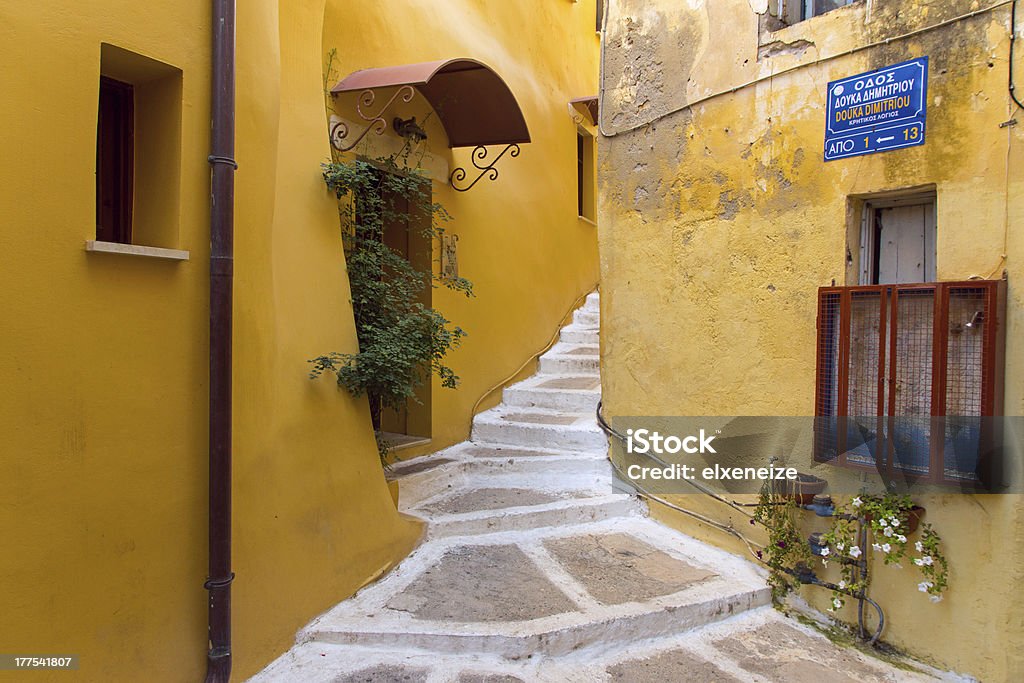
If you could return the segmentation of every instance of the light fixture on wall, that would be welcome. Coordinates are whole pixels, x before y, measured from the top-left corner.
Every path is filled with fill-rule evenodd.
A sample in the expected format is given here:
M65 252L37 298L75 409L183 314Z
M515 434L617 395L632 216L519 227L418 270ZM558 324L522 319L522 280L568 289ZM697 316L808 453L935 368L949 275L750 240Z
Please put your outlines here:
M396 116L393 121L393 128L401 137L409 140L412 144L416 144L427 139L427 134L423 128L417 124L415 115L408 119L402 119Z

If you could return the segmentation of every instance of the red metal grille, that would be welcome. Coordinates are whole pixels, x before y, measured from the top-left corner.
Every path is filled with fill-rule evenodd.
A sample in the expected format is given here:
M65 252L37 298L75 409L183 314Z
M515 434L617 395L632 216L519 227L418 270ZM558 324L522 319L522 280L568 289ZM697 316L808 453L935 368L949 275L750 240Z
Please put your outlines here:
M840 314L840 295L836 293L821 294L819 302L818 329L817 364L819 375L818 391L816 399L818 415L834 415L837 407L837 390L839 383L839 344L841 336L839 332Z
M838 414L839 399L838 390L842 383L840 379L840 341L842 337L840 326L841 318L840 293L820 293L818 308L818 328L816 358L818 379L816 389L816 415L826 418L817 421L815 432L815 458L824 461L830 460L838 456L838 439L834 417Z
M1001 381L1001 347L997 333L1004 284L999 281L972 281L968 282L821 288L818 315L815 457L819 460L835 460L841 465L866 467L909 478L936 481L961 481L976 477L980 417L996 415Z
M988 315L985 289L973 287L959 287L949 289L948 310L948 340L946 358L945 414L961 416L981 416L984 373L984 352L987 328L984 323Z
M915 476L928 476L931 467L930 432L933 401L934 357L936 314L936 288L897 288L892 291L894 311L890 338L891 352L890 377L887 415L901 419L889 421L888 443L892 468Z
M850 347L848 355L848 398L846 415L855 416L878 415L879 389L882 369L880 365L884 357L882 353L885 340L885 329L887 322L886 310L882 304L882 291L861 291L850 293Z

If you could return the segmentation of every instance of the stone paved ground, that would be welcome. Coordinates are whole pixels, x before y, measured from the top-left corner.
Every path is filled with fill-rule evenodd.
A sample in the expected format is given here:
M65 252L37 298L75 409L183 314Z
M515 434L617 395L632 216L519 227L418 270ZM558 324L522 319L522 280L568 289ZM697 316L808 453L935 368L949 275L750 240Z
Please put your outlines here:
M296 646L251 680L255 682L373 682L486 683L604 681L785 681L791 683L935 681L932 675L897 669L831 641L771 609L763 573L746 561L671 530L648 518L636 498L614 490L606 457L607 443L593 416L599 394L597 297L592 294L556 346L541 359L539 374L505 391L502 405L475 418L472 441L396 467L403 511L428 520L428 539L390 574L316 619L299 634Z

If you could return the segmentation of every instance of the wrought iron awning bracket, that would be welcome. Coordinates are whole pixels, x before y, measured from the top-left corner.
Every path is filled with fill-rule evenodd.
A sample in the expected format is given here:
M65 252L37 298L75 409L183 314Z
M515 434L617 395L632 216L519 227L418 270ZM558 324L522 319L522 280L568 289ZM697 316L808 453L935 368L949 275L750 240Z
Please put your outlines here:
M517 157L521 151L518 144L513 143L507 145L489 164L482 165L486 160L489 152L485 146L479 145L472 151L471 158L473 166L481 173L468 185L460 188L457 184L465 181L468 175L465 168L460 167L453 170L449 178L451 187L455 190L461 192L466 192L479 182L486 174L491 181L497 180L499 174L494 165L507 153L513 158Z
M581 112L577 110L577 109L572 102L567 103L568 112L573 122L577 125L583 125L585 118Z
M356 110L360 118L368 124L350 144L346 142L350 132L348 124L342 120L337 121L330 127L330 138L332 146L338 151L343 152L353 149L372 129L378 135L382 135L389 127L384 114L397 99L401 98L402 102L407 103L411 101L416 93L412 85L402 85L375 115L367 115L363 109L372 107L376 98L374 91L370 89L362 90L356 102Z

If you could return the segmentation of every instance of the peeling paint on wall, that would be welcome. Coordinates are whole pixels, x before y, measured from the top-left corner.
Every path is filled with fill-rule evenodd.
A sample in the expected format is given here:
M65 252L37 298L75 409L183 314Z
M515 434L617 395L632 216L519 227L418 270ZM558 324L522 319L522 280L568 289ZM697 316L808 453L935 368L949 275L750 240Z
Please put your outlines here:
M604 404L608 415L806 415L813 411L816 288L846 281L859 248L860 198L876 193L934 185L937 196L937 267L939 280L1010 275L1006 378L1024 373L1024 302L1013 283L1023 275L1024 243L1012 230L1024 217L1024 127L999 127L1013 112L1006 90L1009 6L902 39L884 41L955 18L980 6L948 0L872 3L859 3L786 27L766 14L767 3L748 0L678 3L667 0L622 0L610 15L601 112L607 135L599 140ZM1024 665L1006 655L1024 634L1021 599L1007 599L1008 576L987 564L989 539L1010 539L1009 565L1020 566L1024 524L1021 499L1004 496L994 499L955 497L929 499L929 520L963 550L952 559L958 587L941 606L920 603L900 580L874 587L893 617L885 637L936 664L991 680L1024 680ZM829 81L924 55L930 56L927 144L920 147L823 164L825 88ZM1024 413L1024 386L1006 381L1007 415ZM725 522L727 515L712 508L704 511ZM913 627L920 619L934 625L926 631ZM992 624L1013 624L998 633ZM974 623L975 633L956 626Z

